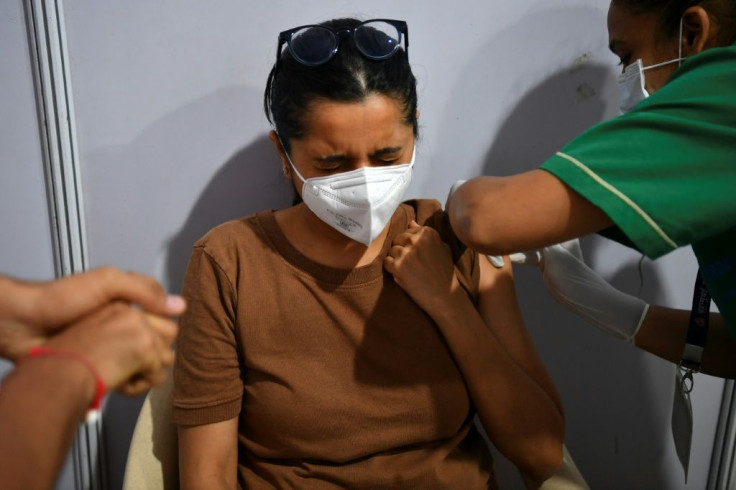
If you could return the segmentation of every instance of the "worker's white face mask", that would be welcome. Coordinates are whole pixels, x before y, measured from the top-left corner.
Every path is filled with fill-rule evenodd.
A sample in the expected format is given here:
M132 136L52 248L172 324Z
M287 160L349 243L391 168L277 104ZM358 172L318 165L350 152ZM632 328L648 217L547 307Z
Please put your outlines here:
M682 19L680 19L679 38L680 39L678 58L660 63L644 67L641 59L637 59L634 63L628 65L618 79L619 93L619 105L622 113L626 113L643 100L647 98L649 94L645 87L645 78L644 71L674 63L681 63L685 58L682 57Z
M405 192L411 181L415 152L414 148L410 163L377 167L362 167L358 169L333 175L305 179L297 170L289 155L285 153L295 173L302 181L302 199L309 209L323 221L346 236L368 246L381 234L401 202Z

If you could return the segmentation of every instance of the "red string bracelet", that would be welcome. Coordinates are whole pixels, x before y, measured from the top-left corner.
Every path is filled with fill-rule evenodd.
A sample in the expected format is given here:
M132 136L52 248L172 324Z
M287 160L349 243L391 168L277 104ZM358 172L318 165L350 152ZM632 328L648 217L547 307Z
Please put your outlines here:
M106 388L104 383L97 370L87 358L80 354L73 351L55 349L43 346L34 346L29 351L28 358L53 357L60 357L73 359L78 361L85 365L94 377L96 385L96 390L94 398L88 409L88 413L87 417L88 421L95 418L99 413L104 396L106 392Z

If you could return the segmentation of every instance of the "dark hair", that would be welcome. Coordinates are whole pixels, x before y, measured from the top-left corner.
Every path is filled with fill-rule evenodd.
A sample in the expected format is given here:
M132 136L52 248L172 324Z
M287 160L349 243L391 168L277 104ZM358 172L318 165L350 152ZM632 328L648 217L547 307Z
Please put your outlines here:
M279 63L273 67L269 75L264 96L264 110L268 119L274 126L286 150L290 150L290 140L305 137L308 132L306 121L311 105L320 100L347 102L358 102L373 94L385 95L394 99L400 104L404 121L413 127L414 135L418 134L416 80L412 72L405 51L400 48L391 58L381 61L372 61L362 56L355 46L351 36L342 39L336 55L326 63L318 66L306 66L293 59L288 49L284 50ZM361 21L349 18L331 20L319 24L334 30L350 29L359 25Z
M635 14L659 12L660 26L661 33L667 36L673 35L679 27L680 18L688 8L700 4L709 14L711 20L716 22L720 30L717 41L719 45L726 46L736 42L736 0L612 0L612 3L623 7Z

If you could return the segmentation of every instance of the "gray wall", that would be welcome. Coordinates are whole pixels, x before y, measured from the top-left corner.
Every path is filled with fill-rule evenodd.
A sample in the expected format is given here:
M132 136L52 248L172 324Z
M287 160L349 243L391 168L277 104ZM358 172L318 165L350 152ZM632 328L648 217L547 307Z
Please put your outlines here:
M49 210L46 198L45 180L28 41L25 28L23 7L20 1L0 2L0 115L0 163L2 171L0 179L0 247L0 270L4 274L31 279L49 279L54 277L53 251L50 231Z
M206 230L224 220L267 208L287 206L291 195L266 134L269 129L261 110L261 98L280 30L337 16L386 17L408 20L410 32L410 58L419 81L421 137L410 196L444 199L452 181L481 174L509 174L533 168L587 126L616 114L615 59L606 49L605 18L608 0L403 1L217 1L101 2L74 0L64 5L82 172L91 265L113 264L157 277L174 290L179 289L191 245ZM689 483L685 484L668 431L674 371L671 365L606 336L570 315L547 297L536 270L517 270L519 294L530 331L563 396L567 414L567 444L583 474L594 489L704 489L723 382L704 376L697 377L694 395L695 434ZM0 92L2 114L20 114L15 121L3 116L2 149L4 177L2 181L3 272L44 278L53 272L35 115L27 67L0 81L14 89ZM655 263L644 261L641 286L635 253L602 239L588 238L583 243L589 262L618 287L656 302L688 308L696 266L689 250L678 251ZM141 401L112 397L104 417L112 488L120 486L130 435ZM23 66L27 57L22 18L2 16L2 67ZM498 456L500 477L506 488L522 488L514 470ZM21 0L3 3L1 12L18 9ZM16 32L13 50L5 47L12 31Z

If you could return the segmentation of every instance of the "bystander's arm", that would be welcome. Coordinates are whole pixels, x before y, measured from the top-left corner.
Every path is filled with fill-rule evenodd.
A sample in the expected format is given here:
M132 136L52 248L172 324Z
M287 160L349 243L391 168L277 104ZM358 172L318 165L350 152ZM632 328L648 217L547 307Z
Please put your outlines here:
M72 442L78 426L95 395L96 389L95 378L81 362L70 358L49 358L28 359L19 365L4 380L0 389L0 480L4 489L16 490L51 488Z

